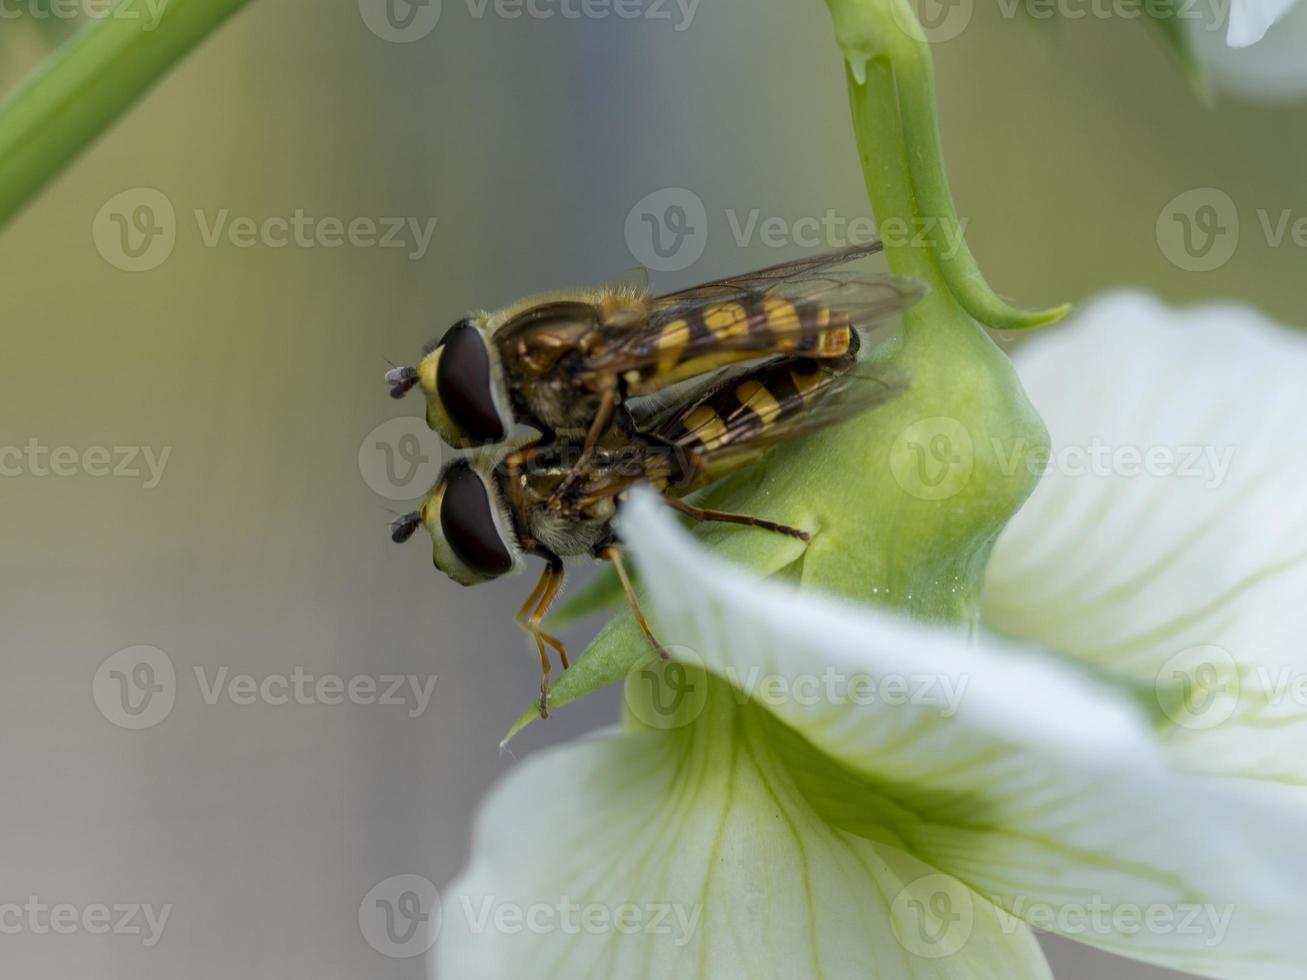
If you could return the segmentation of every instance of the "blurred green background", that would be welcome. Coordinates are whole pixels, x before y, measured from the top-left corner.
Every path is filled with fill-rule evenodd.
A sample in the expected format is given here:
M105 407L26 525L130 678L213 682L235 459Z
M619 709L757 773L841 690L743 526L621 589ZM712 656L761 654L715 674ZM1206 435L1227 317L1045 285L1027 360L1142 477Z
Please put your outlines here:
M0 964L5 976L419 978L424 960L384 957L360 934L358 904L377 881L407 873L445 883L463 863L477 800L517 756L616 720L620 694L610 691L531 728L502 756L497 741L537 688L534 658L510 617L532 584L526 577L464 591L433 571L425 546L389 544L386 507L401 509L426 488L401 428L373 429L420 406L389 401L380 376L469 308L494 306L542 288L604 280L638 263L625 226L634 205L660 188L686 188L705 203L707 238L697 262L653 277L657 287L675 287L797 256L801 244L736 243L731 220L869 215L848 121L841 67L822 4L758 0L704 2L685 31L671 21L508 19L449 0L431 33L402 44L379 37L358 4L256 0L119 123L0 235L3 347L0 363L0 446L170 448L161 478L19 473L1 478L0 616L3 621L0 901L172 903L164 938L152 949L127 936L4 936ZM1240 298L1290 323L1304 323L1301 247L1267 242L1257 212L1306 214L1307 108L1198 103L1157 41L1137 22L1013 20L983 1L961 35L935 46L947 163L972 246L995 289L1025 305L1051 304L1119 285L1142 285L1176 301ZM415 717L399 706L207 702L198 676L290 674L298 667L319 676L437 675L431 706ZM429 249L205 243L212 221L293 216L297 209L317 218L437 219ZM162 649L176 669L175 704L150 728L127 731L106 714L96 673L113 652L143 644ZM1242 230L1232 257L1211 272L1186 271L1156 231L1174 197L1195 188L1218 188L1233 202ZM0 88L8 89L47 52L65 25L26 16L0 20ZM112 236L160 194L172 209L171 252L133 259ZM1059 941L1049 946L1059 978L1166 977ZM396 488L375 443L389 439L408 478ZM566 631L578 653L594 623Z

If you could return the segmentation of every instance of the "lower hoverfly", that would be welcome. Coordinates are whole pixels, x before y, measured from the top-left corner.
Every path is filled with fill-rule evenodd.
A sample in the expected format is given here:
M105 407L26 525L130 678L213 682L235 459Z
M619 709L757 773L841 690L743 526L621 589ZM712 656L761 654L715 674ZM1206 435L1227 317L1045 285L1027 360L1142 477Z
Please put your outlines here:
M427 423L456 449L509 443L517 423L539 430L545 443L557 436L582 442L574 471L580 472L629 399L649 395L736 363L782 354L838 361L848 353L854 331L890 317L921 297L920 284L889 275L866 275L839 268L853 260L880 251L880 243L870 243L823 254L653 298L645 284L559 292L525 299L501 311L476 313L459 321L427 349L416 367L397 367L385 375L394 398L420 386L426 397ZM559 507L573 477L561 480L550 505Z
M695 401L673 409L646 429L600 442L579 466L574 443L535 444L508 454L499 463L467 456L449 463L419 510L400 517L392 526L392 539L403 543L424 525L432 538L434 564L454 580L467 586L522 571L526 555L544 558L546 568L515 620L535 641L542 671L540 713L547 718L551 647L566 670L570 663L563 643L543 631L541 623L564 586L564 558L584 556L613 561L639 625L656 651L666 656L642 614L625 568L613 521L625 493L637 482L651 483L672 507L695 520L740 524L808 540L807 532L750 516L704 509L680 499L760 458L769 447L844 420L893 398L906 388L905 379L893 371L856 362L857 334L848 353L839 359L774 358L732 376L719 378Z

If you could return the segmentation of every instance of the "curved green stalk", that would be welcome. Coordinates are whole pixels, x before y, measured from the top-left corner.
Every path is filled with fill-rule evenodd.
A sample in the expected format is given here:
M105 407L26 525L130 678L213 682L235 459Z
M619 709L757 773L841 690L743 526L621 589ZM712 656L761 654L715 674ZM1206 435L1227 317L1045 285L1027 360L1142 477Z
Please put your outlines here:
M943 287L972 318L993 329L1024 329L1053 323L1070 310L1067 305L1044 311L1024 311L1007 304L990 289L968 247L952 199L943 162L935 104L933 69L928 44L906 0L828 0L840 46L849 64L849 88L853 122L863 160L868 189L883 231L894 222L911 235L886 235L886 251L895 270L924 279L937 289ZM877 142L898 141L904 150L900 159L890 159L876 149ZM900 185L903 193L895 200L888 200L889 185ZM880 157L879 164L868 170L869 156Z
M0 227L14 215L93 140L195 46L248 0L120 0L97 21L85 27L50 57L0 105Z

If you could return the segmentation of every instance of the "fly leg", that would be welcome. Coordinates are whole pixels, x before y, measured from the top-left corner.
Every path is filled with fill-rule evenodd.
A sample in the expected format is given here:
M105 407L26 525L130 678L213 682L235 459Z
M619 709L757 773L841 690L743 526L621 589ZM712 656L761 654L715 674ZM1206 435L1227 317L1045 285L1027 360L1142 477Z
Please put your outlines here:
M612 561L616 570L637 622L642 631L659 657L664 660L670 660L669 655L653 633L642 611L625 567L621 550L617 546L609 545L600 552L600 557Z
M589 461L600 438L612 424L616 413L618 398L616 379L610 379L602 390L598 407L594 418L587 432L580 455L566 476L550 496L548 505L551 510L560 510L565 495Z
M552 667L548 652L548 647L558 652L564 671L570 667L569 657L563 642L541 630L540 624L562 589L565 578L562 562L556 557L550 557L548 565L528 598L514 617L519 626L530 635L535 642L540 659L541 671L539 710L542 718L548 718L548 698Z
M664 500L674 509L698 521L728 523L758 528L786 535L808 543L812 539L808 532L782 524L747 515L707 509L697 507L677 498L664 496Z

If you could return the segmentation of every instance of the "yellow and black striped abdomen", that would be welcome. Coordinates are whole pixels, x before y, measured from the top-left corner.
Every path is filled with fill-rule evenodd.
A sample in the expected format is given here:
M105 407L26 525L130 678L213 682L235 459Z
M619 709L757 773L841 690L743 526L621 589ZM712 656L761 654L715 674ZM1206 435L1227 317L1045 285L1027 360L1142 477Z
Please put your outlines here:
M744 374L719 383L691 408L666 422L655 435L676 447L683 472L679 483L687 490L719 477L757 458L766 448L831 422L829 396L841 387L855 361L853 350L845 356L837 359L779 358Z
M661 324L656 334L648 340L656 349L656 357L626 377L632 394L645 394L734 363L774 354L786 354L818 359L838 358L848 354L855 344L848 319L819 301L792 301L782 297L758 295L684 311L682 315Z

